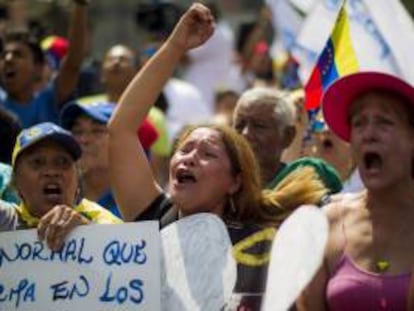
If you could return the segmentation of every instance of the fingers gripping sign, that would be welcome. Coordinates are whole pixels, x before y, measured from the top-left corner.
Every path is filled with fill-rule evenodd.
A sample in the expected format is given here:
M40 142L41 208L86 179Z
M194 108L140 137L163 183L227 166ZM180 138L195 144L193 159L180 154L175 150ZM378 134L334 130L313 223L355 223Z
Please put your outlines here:
M195 3L186 11L180 19L169 39L168 42L181 50L185 51L199 46L205 43L210 38L214 31L214 19L212 14L208 8L199 3Z
M72 208L66 205L57 205L45 215L41 219L38 226L38 235L41 240L45 240L49 248L56 251L60 249L63 245L63 243L67 235L77 226L89 223L90 221Z

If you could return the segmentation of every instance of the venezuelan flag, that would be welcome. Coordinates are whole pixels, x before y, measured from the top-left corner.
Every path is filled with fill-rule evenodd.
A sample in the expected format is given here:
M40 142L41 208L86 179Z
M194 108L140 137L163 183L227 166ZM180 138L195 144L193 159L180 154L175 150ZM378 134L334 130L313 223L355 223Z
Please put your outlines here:
M307 111L314 111L319 109L322 97L328 86L338 78L352 73L358 71L358 64L356 55L352 45L348 17L345 6L345 0L341 7L331 35L319 58L307 83L305 86L305 107Z

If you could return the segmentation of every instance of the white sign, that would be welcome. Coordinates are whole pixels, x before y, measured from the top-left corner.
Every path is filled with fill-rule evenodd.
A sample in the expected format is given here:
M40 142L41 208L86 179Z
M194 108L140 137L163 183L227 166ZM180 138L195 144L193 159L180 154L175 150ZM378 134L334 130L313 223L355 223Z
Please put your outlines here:
M324 212L318 207L310 205L304 205L293 212L282 224L277 233L272 245L271 258L269 266L265 297L262 311L283 311L289 309L302 291L312 279L322 264L325 250L328 239L328 235L329 229L328 220Z
M236 263L232 254L232 244L226 227L222 220L215 215L206 213L199 213L195 215L185 217L169 225L162 230L162 276L162 310L169 311L180 311L189 310L193 311L210 310L223 310L225 305L229 300L235 286L237 276Z
M36 230L28 230L0 233L0 310L40 310L44 311L97 310L160 310L160 236L158 222L142 222L118 225L91 225L78 227L67 239L63 248L58 252L53 252L43 243L38 240Z

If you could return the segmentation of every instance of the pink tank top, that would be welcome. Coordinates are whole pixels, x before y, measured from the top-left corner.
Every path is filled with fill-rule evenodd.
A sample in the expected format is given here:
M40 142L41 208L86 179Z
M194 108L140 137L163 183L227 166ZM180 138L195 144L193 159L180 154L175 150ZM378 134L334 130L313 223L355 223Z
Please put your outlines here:
M363 270L355 264L351 258L344 253L341 258L333 274L328 282L326 292L328 305L330 311L356 311L379 310L406 311L410 284L411 272L398 275L383 275Z

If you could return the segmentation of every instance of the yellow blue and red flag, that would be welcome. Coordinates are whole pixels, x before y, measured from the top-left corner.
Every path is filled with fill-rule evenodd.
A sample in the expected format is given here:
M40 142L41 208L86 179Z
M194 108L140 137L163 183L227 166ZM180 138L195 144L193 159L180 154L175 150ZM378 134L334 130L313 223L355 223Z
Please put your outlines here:
M323 94L331 83L341 77L358 71L359 66L354 48L353 49L350 33L349 21L345 6L345 0L341 7L332 32L316 64L308 81L305 86L305 107L307 111L314 112L318 110L320 106Z

